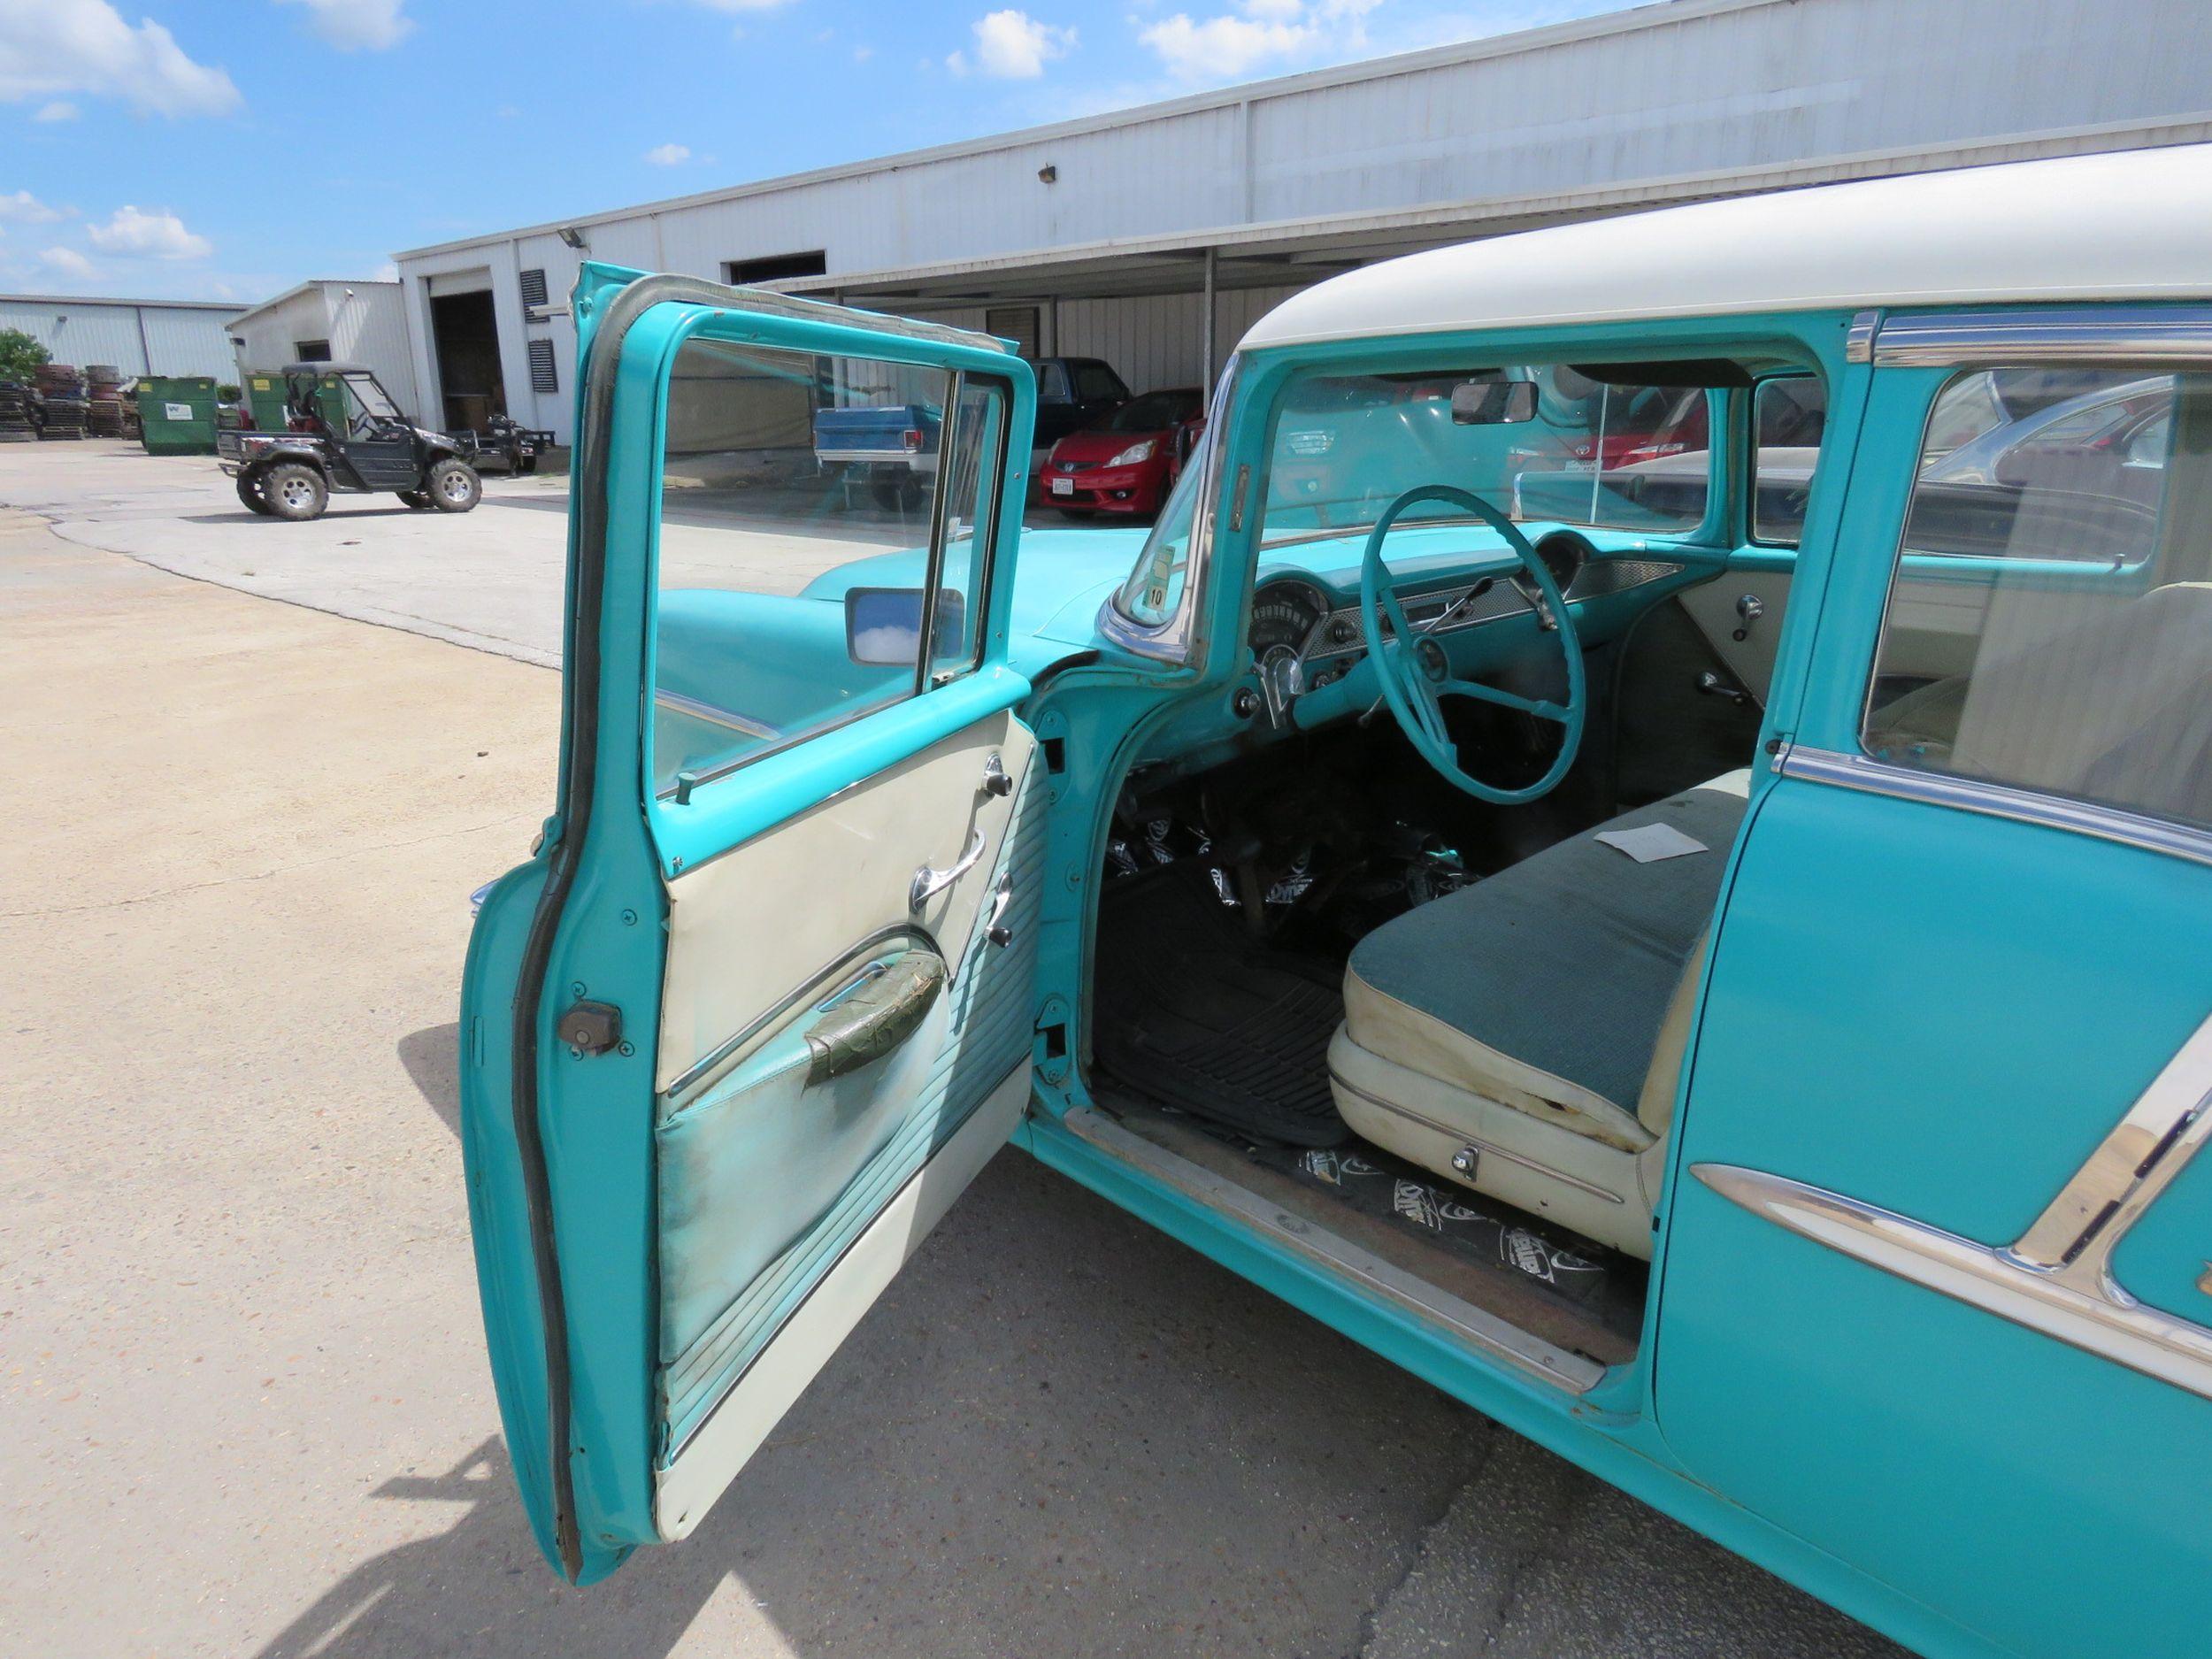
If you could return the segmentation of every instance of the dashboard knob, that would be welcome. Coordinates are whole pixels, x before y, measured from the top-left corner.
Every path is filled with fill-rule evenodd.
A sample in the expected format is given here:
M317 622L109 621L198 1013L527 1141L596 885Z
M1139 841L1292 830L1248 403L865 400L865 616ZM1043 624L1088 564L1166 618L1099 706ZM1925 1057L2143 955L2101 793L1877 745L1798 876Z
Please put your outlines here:
M1348 642L1354 638L1356 630L1348 618L1339 617L1330 625L1329 636L1333 642L1340 644Z
M1233 712L1240 718L1248 719L1257 713L1261 705L1261 701L1257 693L1248 686L1238 690L1233 698L1232 704Z

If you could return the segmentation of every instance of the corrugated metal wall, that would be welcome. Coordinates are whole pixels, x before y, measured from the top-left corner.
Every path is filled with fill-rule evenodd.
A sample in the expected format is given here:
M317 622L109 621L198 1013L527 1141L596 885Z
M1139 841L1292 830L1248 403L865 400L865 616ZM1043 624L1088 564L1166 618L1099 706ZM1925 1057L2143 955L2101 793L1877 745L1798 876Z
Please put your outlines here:
M23 329L47 347L55 360L78 365L114 365L127 374L209 375L227 382L235 377L223 309L169 306L161 303L92 300L0 297L0 327Z
M300 342L329 338L329 321L320 289L310 287L279 303L233 321L230 331L232 338L246 342L234 349L239 373L280 368L296 360Z
M1488 227L1845 176L2212 135L2212 4L2206 0L2130 0L2124 8L2046 0L1678 0L1603 18L1273 82L1004 139L748 188L736 194L581 219L594 259L718 277L727 261L822 250L831 275L881 273L1138 238L1192 238L1256 225L1306 226L1342 217L1417 213ZM572 285L579 256L541 231L449 245L402 257L416 362L428 374L423 277L489 266L511 408L566 434L574 342L565 321L526 327L513 288L517 270L542 266L555 295ZM1197 298L1188 295L1161 301L1063 301L1061 349L1110 357L1137 386L1197 378ZM554 340L564 385L552 397L529 392L525 342L543 331ZM1225 292L1217 356L1225 356L1261 302ZM1000 270L989 281L1018 295L1019 273Z
M401 407L419 421L434 426L438 424L421 405L409 346L399 283L357 282L321 284L334 357L366 365Z

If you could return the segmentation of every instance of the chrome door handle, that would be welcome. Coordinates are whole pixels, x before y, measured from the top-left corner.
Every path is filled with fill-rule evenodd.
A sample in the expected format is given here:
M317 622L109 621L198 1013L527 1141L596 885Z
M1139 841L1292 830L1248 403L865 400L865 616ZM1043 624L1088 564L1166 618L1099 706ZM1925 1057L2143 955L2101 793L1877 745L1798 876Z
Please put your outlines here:
M910 886L909 901L910 910L919 911L932 897L943 891L980 860L985 848L985 835L979 828L973 831L969 844L960 857L946 869L939 870L925 864L917 868Z

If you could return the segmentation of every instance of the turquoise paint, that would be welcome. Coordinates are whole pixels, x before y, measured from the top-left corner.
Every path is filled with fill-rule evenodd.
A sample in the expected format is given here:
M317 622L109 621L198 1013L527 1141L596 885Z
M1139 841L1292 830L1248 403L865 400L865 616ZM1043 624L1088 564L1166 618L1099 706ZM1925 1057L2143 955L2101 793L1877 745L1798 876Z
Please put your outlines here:
M1415 750L1439 773L1463 791L1493 804L1518 805L1545 795L1564 778L1578 754L1587 702L1585 666L1574 618L1550 570L1519 528L1482 498L1466 490L1435 484L1409 490L1386 507L1369 534L1360 569L1360 611L1370 659L1386 702ZM1560 706L1517 700L1535 712L1552 711L1562 729L1559 750L1543 776L1524 787L1509 789L1491 786L1466 772L1445 733L1438 699L1450 694L1505 701L1505 696L1471 680L1448 675L1432 683L1409 645L1417 638L1399 602L1386 550L1388 534L1402 512L1426 501L1455 505L1482 519L1511 549L1522 571L1535 582L1558 630L1554 642L1568 680L1565 701ZM1395 636L1386 639L1379 626L1386 611Z
M1090 620L1135 557L1136 533L1053 532L1025 537L1017 576L992 583L985 669L949 687L775 753L639 817L645 764L638 687L650 682L657 443L640 436L615 475L603 718L626 749L602 748L603 856L564 926L555 983L589 963L626 1006L657 1008L658 929L610 935L610 910L658 915L659 882L984 714L1015 708L1061 750L1036 861L1037 1023L1061 1027L1071 1057L1041 1062L1025 1146L1041 1159L1437 1386L1925 1653L1956 1657L2188 1651L2203 1623L2208 1559L2193 1517L2208 1475L2206 1402L1856 1264L1728 1205L1686 1174L1697 1159L1740 1163L1813 1180L1993 1243L2015 1237L2212 1002L2212 975L2197 959L2212 896L2195 869L2104 842L1756 774L1747 829L1732 851L1669 1159L1645 1348L1579 1403L1500 1371L1440 1334L1098 1153L1056 1122L1089 1098L1079 1064L1094 880L1114 792L1139 754L1213 757L1249 726L1230 713L1255 578L1294 569L1341 593L1357 565L1356 538L1263 551L1228 519L1239 488L1263 500L1273 400L1306 367L1411 368L1452 351L1499 363L1743 351L1827 380L1831 417L1800 550L1749 544L1745 494L1732 464L1694 533L1640 540L1696 568L1677 580L1575 607L1586 639L1611 637L1662 594L1719 568L1793 572L1765 734L1849 751L1853 748L1924 407L1946 373L1846 365L1843 311L1301 348L1248 357L1225 428L1212 563L1187 666L1133 660L1094 638ZM578 1382L579 1486L594 1577L649 1532L650 1209L626 1193L645 1141L634 1079L548 1051L545 1084ZM503 1047L495 1017L464 1064L465 1138L494 1364L525 1495L544 1545L544 1472L518 1447L542 1428L542 1379L511 1144L503 1139ZM2198 1313L2183 1261L2212 1230L2212 1173L2193 1168L2149 1213L2116 1258L2124 1279L2155 1305ZM696 308L664 307L625 351L616 431L656 430L659 374L688 332L734 329ZM495 889L472 947L467 1033L510 974L536 884L534 864ZM833 613L849 585L918 585L918 556L889 553L831 572L803 597ZM1301 726L1340 718L1375 695L1371 664L1298 704ZM1452 641L1455 674L1531 642L1532 628L1502 622ZM1747 396L1729 393L1713 426L1740 457ZM892 356L880 337L842 328L821 349ZM1010 549L1025 470L1014 465L1001 509ZM1413 556L1438 530L1410 526L1392 546ZM1582 531L1604 551L1628 552L1625 533ZM784 319L757 319L732 337L779 334ZM1462 531L1458 569L1486 543Z

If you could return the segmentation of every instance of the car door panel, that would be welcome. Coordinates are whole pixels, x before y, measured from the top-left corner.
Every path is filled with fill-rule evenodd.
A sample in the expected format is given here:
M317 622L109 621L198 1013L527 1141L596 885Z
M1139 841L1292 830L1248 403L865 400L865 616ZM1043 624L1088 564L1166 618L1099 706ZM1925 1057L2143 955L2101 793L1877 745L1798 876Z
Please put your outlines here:
M1898 554L1921 463L1920 433L1944 369L1873 371L1841 519L1799 581L1820 595L1817 625L1771 785L1759 795L1729 879L1681 1110L1665 1232L1654 1380L1657 1426L1692 1477L1962 1626L1962 1647L2067 1658L2193 1651L2212 1555L2197 1518L2212 1471L2212 1398L2137 1364L2141 1347L2074 1317L2044 1318L2035 1292L2066 1265L2034 1259L2034 1231L2160 1074L2189 1047L2212 1005L2212 870L2135 815L2032 792L2005 770L1962 776L1883 764L1861 743L1887 698L1877 665L1904 680L1960 672L2015 651L1993 618L2007 603L2140 579L2101 565L1998 567L1983 559ZM2199 1160L2127 1223L2112 1260L2120 1291L2206 1328L2204 1294L2185 1290L2212 1236L2212 1185Z
M1763 707L1768 699L1782 626L1789 597L1792 577L1787 572L1731 570L1714 580L1686 588L1678 596L1682 605L1721 660ZM1758 611L1755 619L1747 620L1740 606L1746 597L1756 602Z
M1033 391L1026 367L976 335L590 265L576 292L582 366L560 798L539 852L487 895L464 985L463 1134L488 1345L518 1485L538 1542L563 1576L584 1583L611 1572L634 1548L688 1532L966 1180L1013 1130L1026 1094L1042 793L1035 741L1013 713L1029 683L1004 665L1006 621ZM905 698L829 712L674 788L657 776L655 645L663 435L678 355L693 336L798 359L855 353L978 388L969 500L942 488L914 562L917 604L947 580L955 541L971 597L959 653L914 666ZM777 626L764 606L724 643L741 671L746 626ZM732 520L733 558L749 557L743 517Z

